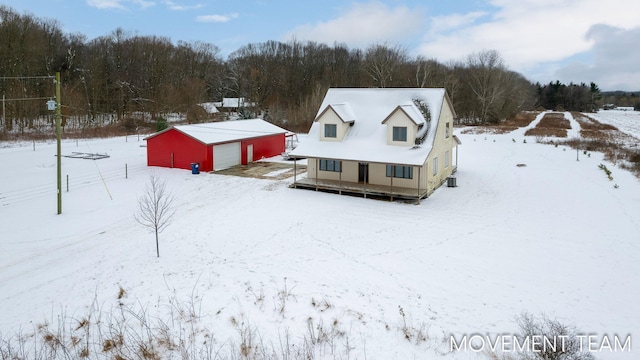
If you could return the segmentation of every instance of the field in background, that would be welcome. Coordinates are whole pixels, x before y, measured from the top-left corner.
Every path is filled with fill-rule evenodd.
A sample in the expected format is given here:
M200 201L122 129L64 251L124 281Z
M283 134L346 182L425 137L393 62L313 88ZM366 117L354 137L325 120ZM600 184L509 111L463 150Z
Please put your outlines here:
M63 175L69 175L69 191L63 193L63 215L55 215L55 143L15 144L0 149L0 160L7 170L0 173L0 247L0 307L7 310L0 312L0 347L8 341L18 345L18 338L55 341L60 331L79 340L65 345L78 358L86 348L89 356L113 356L119 347L118 332L138 328L153 339L139 338L149 358L175 356L183 350L206 359L206 352L238 358L297 350L311 353L314 358L435 358L467 359L483 357L471 352L448 352L448 335L516 333L516 317L523 312L546 315L589 334L635 334L640 313L635 301L640 297L640 248L636 240L640 229L640 182L596 151L583 154L556 140L555 145L536 143L536 137L524 136L528 126L535 126L536 118L506 134L474 134L460 128L458 188L442 187L419 205L365 199L287 188L292 179L260 179L217 174L192 175L190 171L146 167L144 142L128 137L63 142L63 152L109 153L109 158L98 160L63 158ZM160 238L160 259L155 257L154 237L132 219L137 200L152 172L164 178L176 196L176 217ZM597 353L599 359L637 359L635 352ZM97 320L122 326L108 327L89 341ZM196 343L173 341L182 334ZM598 166L607 165L612 181Z

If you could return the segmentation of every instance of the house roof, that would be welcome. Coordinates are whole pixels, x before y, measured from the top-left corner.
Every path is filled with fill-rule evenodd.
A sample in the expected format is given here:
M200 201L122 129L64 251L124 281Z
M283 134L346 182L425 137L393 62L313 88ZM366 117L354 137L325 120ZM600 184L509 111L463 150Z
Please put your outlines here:
M316 117L315 121L317 121L320 116L329 109L333 109L340 119L345 123L351 123L356 120L355 116L349 104L330 104Z
M220 104L221 107L228 108L252 107L255 106L255 103L246 101L244 97L239 97L241 98L223 98L222 102Z
M210 102L207 102L203 103L197 104L201 107L209 114L219 113L217 112L219 112L216 106L216 103Z
M151 135L143 140L146 140L173 129L178 131L198 141L207 145L221 143L231 142L245 139L277 134L288 133L288 131L261 119L249 119L247 120L240 120L217 122L173 126L160 132Z
M427 122L424 117L413 103L412 104L398 105L397 108L392 111L382 122L384 125L398 109L402 111L409 117L409 119L417 125L423 125Z
M421 165L425 162L433 145L437 125L443 105L447 103L453 109L444 88L388 88L380 89L366 88L331 88L327 93L319 109L316 119L325 111L328 106L335 104L348 104L356 119L341 142L320 141L320 125L316 120L311 126L308 136L290 155L296 157L313 157L394 164ZM387 145L387 127L383 122L398 108L405 112L412 121L419 125L424 124L418 135L423 135L423 131L427 131L427 135L421 145L411 147ZM415 104L416 99L428 106L432 120L429 124Z

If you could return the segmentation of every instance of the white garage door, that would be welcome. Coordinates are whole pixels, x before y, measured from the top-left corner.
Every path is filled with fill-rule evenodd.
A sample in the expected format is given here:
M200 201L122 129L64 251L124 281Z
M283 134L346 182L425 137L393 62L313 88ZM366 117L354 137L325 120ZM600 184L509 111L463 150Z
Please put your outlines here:
M213 147L214 171L225 169L233 166L241 164L241 142L235 142L233 143L224 144L220 145L216 145Z

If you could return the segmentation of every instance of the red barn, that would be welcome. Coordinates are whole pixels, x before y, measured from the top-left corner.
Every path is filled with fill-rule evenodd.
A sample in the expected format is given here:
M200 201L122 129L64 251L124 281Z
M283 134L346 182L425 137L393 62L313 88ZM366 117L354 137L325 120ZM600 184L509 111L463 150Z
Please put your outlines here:
M191 163L200 163L200 171L211 171L220 170L241 164L246 164L259 159L278 155L285 151L285 138L286 130L260 119L241 120L174 126L145 138L147 142L147 166L156 166L186 169L191 169Z

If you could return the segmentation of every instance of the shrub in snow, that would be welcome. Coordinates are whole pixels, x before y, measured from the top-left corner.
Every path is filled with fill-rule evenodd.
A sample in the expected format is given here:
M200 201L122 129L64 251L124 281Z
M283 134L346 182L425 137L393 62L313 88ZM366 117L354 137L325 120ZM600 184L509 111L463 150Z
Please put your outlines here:
M605 165L601 163L598 167L605 172L605 173L610 181L614 180L613 179L611 171Z
M515 337L520 344L528 344L522 348L515 351L511 351L501 352L500 346L494 349L488 351L488 358L496 360L595 360L595 358L583 345L580 338L581 334L576 328L564 324L556 320L550 319L543 315L539 317L535 317L527 313L522 313L516 320L519 330ZM551 346L552 339L564 339L562 343L558 340L555 346ZM531 342L531 339L546 339L550 342L537 341Z

